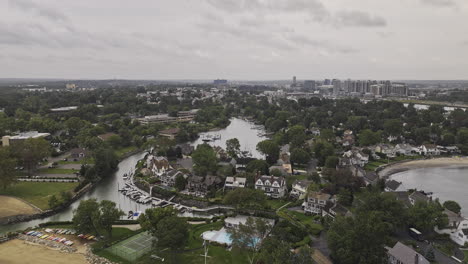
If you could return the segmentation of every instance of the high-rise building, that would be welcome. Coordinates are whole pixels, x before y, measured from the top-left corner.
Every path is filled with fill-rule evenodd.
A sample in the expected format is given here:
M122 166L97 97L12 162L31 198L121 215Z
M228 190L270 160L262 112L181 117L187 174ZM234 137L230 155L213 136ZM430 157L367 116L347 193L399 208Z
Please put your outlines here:
M342 89L342 85L341 81L337 79L333 79L332 81L333 89L333 93L334 95L338 95Z
M296 76L293 76L293 80L292 87L296 87L297 83Z
M316 82L313 80L305 80L304 82L304 86L303 86L305 91L308 92L314 91L316 88Z
M227 84L228 81L224 79L217 79L213 81L213 84L218 85L223 84Z
M325 79L323 85L331 85L331 80L329 79Z

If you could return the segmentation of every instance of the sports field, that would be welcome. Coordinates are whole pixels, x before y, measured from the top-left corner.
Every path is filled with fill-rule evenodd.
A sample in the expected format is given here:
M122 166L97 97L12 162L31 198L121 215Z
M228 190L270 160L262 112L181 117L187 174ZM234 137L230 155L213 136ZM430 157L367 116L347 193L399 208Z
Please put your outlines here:
M151 250L153 237L147 232L142 233L138 234L118 243L107 249L107 250L113 254L123 258L129 261L134 261Z

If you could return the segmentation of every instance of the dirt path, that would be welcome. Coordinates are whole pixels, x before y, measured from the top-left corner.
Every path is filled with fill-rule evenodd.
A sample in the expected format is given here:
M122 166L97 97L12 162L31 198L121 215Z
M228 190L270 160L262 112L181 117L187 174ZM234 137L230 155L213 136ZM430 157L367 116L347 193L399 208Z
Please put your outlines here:
M39 209L25 202L20 199L8 196L6 196L0 195L0 218L13 216L16 215L26 215L38 213L41 211Z
M84 255L79 253L64 253L57 250L50 249L44 246L28 243L17 239L16 239L0 244L0 263L11 264L87 264L87 262Z

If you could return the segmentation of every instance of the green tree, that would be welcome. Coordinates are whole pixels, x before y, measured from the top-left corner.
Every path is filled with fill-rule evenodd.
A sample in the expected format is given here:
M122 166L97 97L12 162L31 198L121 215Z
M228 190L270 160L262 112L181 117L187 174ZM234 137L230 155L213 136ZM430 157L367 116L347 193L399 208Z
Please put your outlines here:
M394 193L382 193L375 191L368 191L363 193L361 197L362 202L358 204L357 209L356 207L357 212L365 213L376 212L381 213L383 221L392 225L393 230L404 225L406 217L406 211L405 207L403 203L397 199Z
M51 152L51 148L49 142L42 138L30 138L22 141L16 142L14 147L15 155L22 161L28 172L28 174L30 177L35 169L36 169L38 162L49 156Z
M180 174L178 175L177 176L175 180L175 188L179 191L181 191L185 189L187 182L184 176Z
M310 160L311 158L308 152L302 149L296 148L291 153L291 162L298 164L307 164Z
M313 151L315 154L315 156L318 160L318 165L323 166L328 156L332 156L335 154L335 150L332 144L325 141L318 141L313 147Z
M232 158L236 158L239 156L240 152L240 147L241 147L238 139L237 138L233 138L226 141L226 151Z
M291 245L287 242L279 239L275 237L269 237L264 239L261 246L261 250L258 259L260 263L279 264L291 263L292 258L293 254L290 249L291 249Z
M246 169L247 172L255 173L260 172L260 174L265 175L267 175L269 172L269 167L268 163L264 160L252 160L247 164Z
M327 168L331 168L332 169L337 167L335 166L337 166L339 162L339 158L335 156L328 156L325 161L325 167Z
M121 216L125 215L123 211L122 211L116 207L116 203L113 202L108 200L102 200L99 205L99 208L100 212L98 221L99 225L99 227L105 231L109 240L112 236L112 225L115 221L119 220Z
M216 154L212 148L212 147L207 144L202 144L197 146L196 150L192 154L192 159L194 164L193 169L197 175L204 176L210 173L214 174L217 170L218 158L217 160Z
M360 134L358 136L359 144L362 146L367 146L376 144L381 142L381 133L379 132L373 132L373 131L369 129L364 129L366 130L362 130Z
M416 228L421 231L431 231L436 226L443 228L447 226L448 222L447 216L443 213L443 209L441 205L436 202L416 202L416 204L408 209L408 224Z
M347 189L341 189L338 195L338 202L343 205L346 206L351 206L354 198L352 192Z
M305 127L304 127L300 125L296 125L292 127L287 131L287 136L291 145L291 147L300 147L305 143L306 137L305 131Z
M461 210L461 207L457 202L450 200L443 202L443 207L449 210L458 214Z
M279 155L280 148L278 144L271 140L266 140L259 142L257 145L257 150L263 154L266 155L266 159L269 164L273 164L277 162Z
M82 200L79 205L77 209L73 212L73 216L72 220L75 230L80 233L94 233L99 234L99 217L100 215L99 204L96 199L89 199L87 200Z
M399 136L402 132L403 126L402 122L398 119L390 119L385 121L383 126L386 133L393 136Z
M354 217L337 217L331 225L329 232L327 233L328 245L331 251L331 256L334 263L341 264L367 264L384 263L386 256L386 252L384 248L387 239L389 235L389 227L382 221L380 213L376 212L369 212L371 213L358 214Z
M15 182L16 178L15 169L16 161L11 154L9 150L9 147L0 147L0 184L3 189L5 189L9 186Z
M261 246L261 240L264 239L272 227L266 221L261 218L255 218L248 217L245 224L240 223L237 227L232 228L228 228L227 230L231 237L232 241L232 246L236 249L243 251L247 254L249 263L253 264L256 260Z
M261 191L252 189L244 188L236 188L225 195L223 202L226 204L234 206L237 208L246 208L261 209L265 207L266 203L266 198L265 194Z
M108 148L101 148L96 150L93 152L94 162L95 160L94 170L95 176L98 178L104 178L111 175L114 172L118 165L118 161L117 157L115 153L112 149Z
M58 206L59 204L60 206L60 203L56 196L54 195L53 195L49 198L48 203L49 207L53 209L54 208Z

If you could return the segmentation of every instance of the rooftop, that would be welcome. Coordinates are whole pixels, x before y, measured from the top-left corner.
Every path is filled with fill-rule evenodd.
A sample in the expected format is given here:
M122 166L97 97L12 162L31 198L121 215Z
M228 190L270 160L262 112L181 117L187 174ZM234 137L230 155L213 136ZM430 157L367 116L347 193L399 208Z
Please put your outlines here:
M389 249L388 254L395 257L396 258L403 264L416 264L414 263L423 264L430 264L430 262L421 255L411 248L399 242L397 242L397 243L393 248ZM418 258L418 260L416 263L416 258Z

